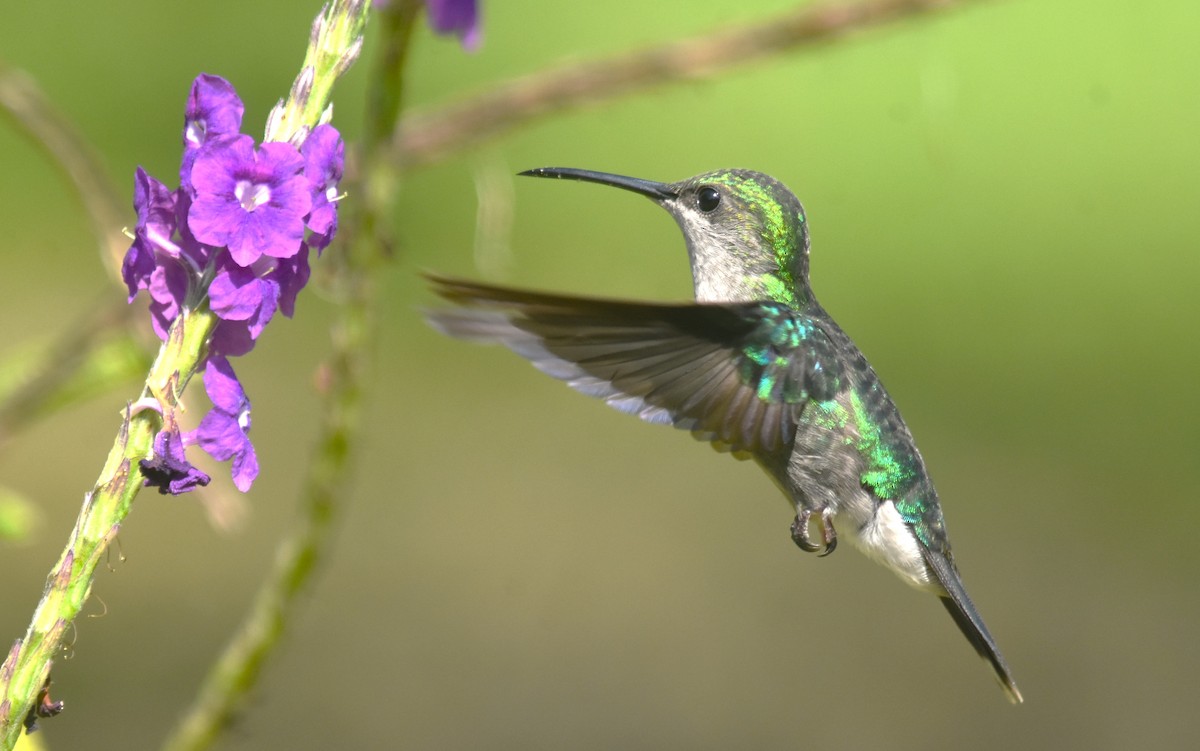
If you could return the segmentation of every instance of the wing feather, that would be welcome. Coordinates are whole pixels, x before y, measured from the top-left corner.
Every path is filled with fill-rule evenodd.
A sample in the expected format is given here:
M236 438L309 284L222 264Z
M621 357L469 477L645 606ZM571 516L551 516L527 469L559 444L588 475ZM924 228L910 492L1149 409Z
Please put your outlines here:
M460 306L426 312L432 325L446 334L469 341L502 344L576 390L601 399L614 408L653 423L671 424L735 452L778 452L790 448L799 408L810 398L828 399L840 385L841 363L820 319L776 303L706 304L652 304L546 294L429 275L436 294Z

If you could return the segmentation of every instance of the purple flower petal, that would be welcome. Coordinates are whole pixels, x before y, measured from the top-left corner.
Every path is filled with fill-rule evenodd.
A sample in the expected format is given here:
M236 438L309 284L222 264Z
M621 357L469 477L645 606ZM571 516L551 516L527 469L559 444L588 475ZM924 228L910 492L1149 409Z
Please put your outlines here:
M168 338L168 334L170 326L178 312L172 312L165 306L152 301L149 306L152 328L159 339L165 342Z
M205 269L214 253L214 248L200 243L195 237L188 225L188 217L190 213L192 204L192 196L186 191L181 189L177 193L176 209L180 251L182 255L187 257L196 269Z
M249 322L243 321L238 321L220 320L217 325L210 342L210 352L226 356L242 356L254 349L255 337L251 335Z
M152 299L150 307L155 330L159 337L165 341L170 323L178 316L187 295L189 286L188 275L183 266L173 259L168 259L163 263L156 266L150 276L148 291Z
M248 442L235 417L214 408L207 413L196 430L187 435L188 445L197 445L218 461L227 461L244 450L244 445Z
M304 230L303 218L311 209L311 199L305 178L299 174L304 161L294 147L285 143L265 143L256 151L248 135L219 140L205 147L197 158L192 171L192 180L195 196L187 222L197 240L208 245L227 246L234 261L242 266L249 266L263 255L282 258L298 253Z
M235 485L241 492L248 492L259 472L259 467L254 447L247 438L244 443L242 450L234 455L231 467L232 478Z
M472 50L477 48L481 38L477 0L426 0L430 23L435 32L442 34L454 34L459 37L464 48Z
M244 107L233 86L223 78L208 74L202 74L194 80L189 96L185 112L185 123L183 135L184 152L180 175L181 185L190 189L190 177L194 161L201 147L213 139L239 134Z
M210 307L223 320L247 321L251 324L250 333L256 339L276 311L281 285L273 279L259 277L254 270L229 264L217 273L209 288Z
M155 268L155 258L153 252L147 249L140 240L135 240L128 249L123 262L121 272L128 289L128 302L133 302L139 290L149 288L151 276Z
M204 375L205 390L210 400L217 409L235 416L243 411L249 412L249 401L228 360L221 356L211 356L206 364Z
M138 167L135 173L135 184L134 207L138 215L137 234L144 237L151 246L170 255L178 255L178 249L171 240L176 224L176 200L175 193L162 183Z
M196 430L183 437L188 445L198 445L218 461L233 459L232 474L235 486L243 492L248 491L258 473L258 465L254 449L247 435L251 425L250 404L232 368L224 357L211 355L204 374L205 388L214 406L205 416Z
M126 254L122 267L122 275L129 292L128 301L132 302L140 289L148 289L157 262L156 254L160 252L169 255L177 255L180 249L170 240L175 227L175 195L166 186L146 173L142 168L138 167L135 173L135 186L134 207L138 217L134 240Z
M215 409L207 414L196 430L189 433L186 439L189 445L198 445L218 461L225 461L233 459L232 474L235 485L241 492L248 492L258 473L258 465L254 448L235 417Z
M177 431L164 429L156 436L153 446L153 459L138 461L144 476L144 487L157 487L160 493L178 495L209 484L211 478L205 473L197 469L186 460L183 437Z
M337 130L327 123L317 127L306 139L301 150L305 160L304 174L312 191L312 210L307 219L307 226L315 235L309 242L319 252L330 243L337 227L337 207L338 185L342 177L344 166L344 144Z
M251 337L256 340L273 317L278 307L278 301L280 294L280 289L278 283L271 279L259 280L265 291L262 296L261 304L247 321Z
M279 286L279 297L278 302L280 311L290 319L294 314L295 301L298 294L306 285L310 277L309 252L307 245L302 244L300 251L293 258L279 260L277 268L272 275Z

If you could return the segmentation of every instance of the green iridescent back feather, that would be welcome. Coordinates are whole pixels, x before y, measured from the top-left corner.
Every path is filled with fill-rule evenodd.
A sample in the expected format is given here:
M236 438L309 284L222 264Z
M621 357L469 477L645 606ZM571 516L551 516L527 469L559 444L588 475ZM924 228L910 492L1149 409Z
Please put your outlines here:
M908 523L925 546L947 557L951 557L939 500L911 434L879 378L866 359L843 331L822 312L813 315L825 319L832 336L841 342L846 359L847 398L818 403L806 418L825 421L829 426L846 431L865 463L860 479L862 485L881 501L892 500L903 521Z

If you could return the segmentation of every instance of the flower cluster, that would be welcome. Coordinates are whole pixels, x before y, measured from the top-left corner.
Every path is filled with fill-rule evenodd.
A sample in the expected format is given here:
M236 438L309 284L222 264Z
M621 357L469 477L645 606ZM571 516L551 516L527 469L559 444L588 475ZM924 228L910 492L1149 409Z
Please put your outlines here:
M310 249L321 253L337 230L337 185L342 175L344 147L338 131L328 124L313 129L299 149L281 141L256 145L251 137L240 133L243 106L232 85L220 77L203 74L194 81L186 107L183 156L178 189L173 191L138 167L135 178L136 230L121 271L132 301L142 289L148 291L153 328L162 340L181 311L206 303L219 320L212 337L204 373L205 389L214 406L195 430L180 434L173 414L164 414L164 428L155 441L153 459L141 462L147 484L174 495L208 483L209 478L186 462L184 447L196 444L219 461L232 460L234 485L248 491L259 470L249 438L250 403L227 358L247 354L277 311L291 317L297 295L308 281Z

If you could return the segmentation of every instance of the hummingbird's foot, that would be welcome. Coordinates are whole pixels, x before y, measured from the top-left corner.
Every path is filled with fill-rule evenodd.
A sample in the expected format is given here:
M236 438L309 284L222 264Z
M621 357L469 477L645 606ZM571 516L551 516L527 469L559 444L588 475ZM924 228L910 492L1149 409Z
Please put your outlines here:
M819 521L822 532L822 538L824 545L824 549L819 555L819 557L824 557L834 552L837 546L837 535L832 520L833 514L831 510L827 508L822 510L821 516Z
M796 545L806 552L818 552L821 557L827 556L835 550L837 545L837 536L832 521L833 511L827 508L821 510L817 520L821 530L822 544L814 543L811 539L809 531L809 522L815 511L808 509L803 509L799 511L791 526L791 532L792 538Z
M802 550L810 553L819 551L822 547L810 541L808 527L808 522L812 512L806 509L799 512L795 518L790 528L792 538L796 545Z

